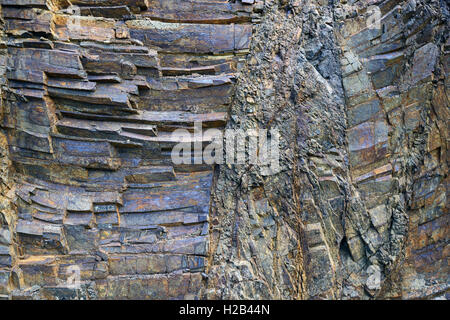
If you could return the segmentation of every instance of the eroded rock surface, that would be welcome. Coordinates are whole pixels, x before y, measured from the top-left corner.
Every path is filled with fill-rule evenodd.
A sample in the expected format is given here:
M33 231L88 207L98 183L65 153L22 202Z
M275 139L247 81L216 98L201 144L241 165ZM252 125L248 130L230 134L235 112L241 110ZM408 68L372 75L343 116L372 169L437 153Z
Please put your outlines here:
M0 67L2 91L0 149L0 297L10 299L306 299L447 298L449 285L447 188L448 50L448 5L446 1L404 0L367 1L279 0L233 1L179 0L74 0L2 0ZM281 171L273 172L265 166L245 164L238 165L174 164L169 153L185 137L171 134L177 129L194 130L194 123L201 121L204 128L278 130ZM192 136L192 142L206 146L211 138ZM66 286L79 271L81 287Z
M173 165L169 151L184 137L171 134L176 129L192 130L195 122L201 121L205 128L222 128L226 122L237 70L247 54L252 30L253 6L239 2L177 1L30 1L2 1L5 37L3 126L8 142L2 137L4 171L11 169L13 178L4 174L4 215L1 250L2 276L2 296L16 298L80 298L84 299L123 298L133 299L198 298L208 253L208 220L213 167L209 165ZM67 289L66 285L76 271L79 267L81 289ZM206 144L209 140L200 138L195 143Z

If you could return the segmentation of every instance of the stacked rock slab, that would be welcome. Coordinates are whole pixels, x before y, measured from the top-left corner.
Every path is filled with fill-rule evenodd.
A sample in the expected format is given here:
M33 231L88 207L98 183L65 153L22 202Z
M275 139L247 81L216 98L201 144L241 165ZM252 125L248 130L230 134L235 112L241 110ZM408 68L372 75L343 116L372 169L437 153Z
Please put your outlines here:
M447 185L448 181L447 150L448 88L448 5L442 1L387 0L383 1L312 1L267 1L261 22L254 32L248 59L239 79L228 125L233 128L276 128L280 133L280 172L268 176L261 167L250 165L222 168L218 176L211 215L212 227L209 297L244 299L298 299L449 298Z
M9 158L13 163L15 196L4 200L2 186L2 206L11 203L15 209L15 220L7 221L0 215L0 293L4 298L87 299L124 298L131 299L198 298L208 247L208 217L213 167L197 164L172 165L170 150L184 137L171 134L177 129L193 130L195 122L201 121L204 127L221 129L225 125L236 71L247 53L252 30L253 6L249 2L152 0L103 1L1 0L6 37L5 52L2 56L8 89L4 94L2 125L8 142L2 140L2 160L9 143ZM81 287L68 287L79 276ZM192 142L207 143L209 138L197 137Z
M381 292L376 292L379 297L406 298L444 297L448 287L448 232L447 192L448 176L447 156L448 82L448 5L438 1L366 1L354 1L339 8L337 35L342 49L341 65L343 81L347 102L349 162L352 181L359 193L370 218L370 224L351 224L359 218L351 214L347 217L350 227L346 231L346 239L352 258L357 264L366 259L381 267L388 281ZM351 274L350 283L354 282Z

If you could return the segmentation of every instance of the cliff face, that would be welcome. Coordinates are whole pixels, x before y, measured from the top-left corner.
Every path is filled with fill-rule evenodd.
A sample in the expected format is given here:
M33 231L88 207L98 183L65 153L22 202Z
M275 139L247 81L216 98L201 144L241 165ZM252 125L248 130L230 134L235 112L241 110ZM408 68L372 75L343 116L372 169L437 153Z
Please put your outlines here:
M8 138L10 166L14 177L6 183L16 195L4 203L14 205L14 213L5 210L4 233L10 238L2 244L2 294L18 298L160 298L198 298L208 250L208 219L213 166L203 164L173 164L170 151L184 136L171 133L178 129L193 130L195 122L201 122L205 128L220 128L225 125L236 71L246 57L252 29L253 5L238 3L197 1L73 1L2 1L7 45L5 55L7 89L4 93L3 128ZM194 143L207 144L208 137L195 137Z
M347 14L352 16L352 12L363 12L365 5L358 2L352 5L343 6L334 12L339 13L337 35L342 51L341 62L347 109L347 134L350 175L362 202L362 211L348 213L344 221L351 226L345 230L346 242L351 255L344 255L350 266L366 259L382 266L382 279L386 279L379 292L374 292L375 296L394 298L418 298L439 296L446 292L448 285L448 223L446 189L448 181L447 155L448 81L446 76L448 65L448 5L441 1L378 1L377 7L382 18L379 29L367 30L367 23L358 16L343 21ZM352 273L349 278L349 287L356 288Z
M2 0L1 64L2 124L0 139L0 296L7 299L195 299L312 299L423 298L446 297L448 289L447 136L448 102L448 6L445 1L393 0L379 1L207 0L138 0L116 1ZM196 132L196 123L201 121L203 129L262 129L279 133L268 138L279 145L279 171L260 164L204 164L198 150L191 151L188 163L174 164L170 153L181 140L205 148L213 137L172 133L178 129Z

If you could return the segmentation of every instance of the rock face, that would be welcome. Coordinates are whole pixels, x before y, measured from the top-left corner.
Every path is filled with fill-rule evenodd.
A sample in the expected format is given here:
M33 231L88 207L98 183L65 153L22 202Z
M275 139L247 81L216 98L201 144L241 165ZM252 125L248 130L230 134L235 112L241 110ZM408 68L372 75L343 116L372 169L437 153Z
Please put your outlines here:
M3 22L0 34L1 121L0 146L0 298L8 299L359 299L382 298L447 298L449 285L447 189L448 50L448 3L436 0L335 1L259 0L182 0L74 0L1 0ZM211 165L196 161L201 155L192 150L189 163L175 164L170 156L173 147L184 140L205 148L213 137L172 133L179 128L195 133L197 121L205 128L278 130L280 170L275 172L260 164Z
M368 260L381 266L383 279L387 278L380 292L367 292L372 295L389 298L418 298L442 296L448 289L448 219L446 201L446 186L448 182L447 153L447 140L448 98L447 94L448 42L448 6L438 1L385 1L379 3L380 28L372 29L358 17L345 20L338 20L339 30L337 34L342 50L343 83L347 102L348 127L347 132L349 164L352 181L358 191L363 204L362 211L349 213L345 221L353 226L345 230L345 237L352 260L350 264L364 265L360 261ZM355 9L362 14L364 7L356 3L353 7L342 6L342 16ZM349 276L349 288L357 288L352 272ZM360 247L363 255L358 259ZM374 15L369 9L365 14ZM354 223L363 220L370 223ZM348 255L343 256L350 262Z
M171 134L177 129L193 130L195 122L201 121L205 128L222 128L226 123L237 70L247 55L252 29L253 6L222 1L212 4L207 1L89 1L38 1L2 1L6 49L3 55L4 83L3 126L8 142L2 137L4 171L11 169L12 177L3 184L11 189L1 209L13 208L3 214L1 246L1 293L3 297L60 299L65 298L98 299L112 298L145 299L198 299L203 282L209 239L209 208L213 171L212 165L192 164L173 165L169 151L184 137ZM67 282L79 275L80 288L67 288ZM194 143L208 143L201 136Z

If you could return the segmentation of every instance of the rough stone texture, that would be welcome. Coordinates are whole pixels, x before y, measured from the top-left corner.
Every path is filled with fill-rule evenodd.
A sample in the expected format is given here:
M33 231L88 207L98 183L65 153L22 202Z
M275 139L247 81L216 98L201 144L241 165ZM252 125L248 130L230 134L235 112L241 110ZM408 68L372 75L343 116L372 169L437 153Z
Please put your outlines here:
M226 298L308 298L312 299L329 298L356 299L379 298L446 298L448 293L448 217L446 207L448 98L446 94L448 7L441 1L344 1L332 4L322 1L266 1L266 9L260 25L255 29L247 63L239 78L229 128L277 128L281 133L282 173L265 177L262 169L254 166L219 167L212 217L210 277L207 297ZM379 5L381 15L380 27L376 32L367 27L370 13L369 5ZM377 267L380 271L381 287L371 284Z
M218 1L194 0L77 0L69 2L53 0L2 0L0 38L1 120L0 145L0 299L307 299L448 298L448 269L447 154L449 14L447 1L429 0L312 0ZM169 150L184 137L170 136L177 127L192 130L195 121L203 121L204 127L223 129L278 129L281 172L259 165L173 165ZM73 290L65 285L73 266L81 267L81 287ZM380 29L370 26L374 4L380 9ZM375 268L380 270L381 287L372 284ZM206 145L211 139L194 137L192 141Z
M154 1L140 0L118 1L71 1L75 7L64 1L6 1L2 2L5 39L1 49L3 90L1 150L2 163L0 257L0 293L2 298L87 299L191 299L198 298L203 283L209 240L209 208L213 169L210 165L173 165L169 150L184 137L170 135L176 129L193 130L194 122L201 121L207 128L222 128L226 123L236 73L248 51L252 28L253 6L223 1L212 4L207 1ZM74 289L66 287L75 266L80 268L81 288ZM199 138L193 142L206 144L209 138Z
M270 176L262 167L241 165L229 168L221 167L217 178L215 199L211 214L212 234L209 291L210 297L229 298L254 298L277 299L325 297L338 298L336 277L338 253L334 244L342 238L343 231L339 220L346 199L341 195L340 188L348 189L348 173L344 164L346 154L339 151L344 150L345 138L345 112L342 88L339 79L338 53L333 34L333 22L330 7L310 2L296 5L272 3L267 3L266 12L260 24L254 32L250 56L238 82L229 124L231 128L249 128L276 129L280 131L281 172ZM319 73L314 65L327 63L328 81ZM317 43L319 37L325 47L319 54ZM333 233L327 234L322 231L332 229Z

